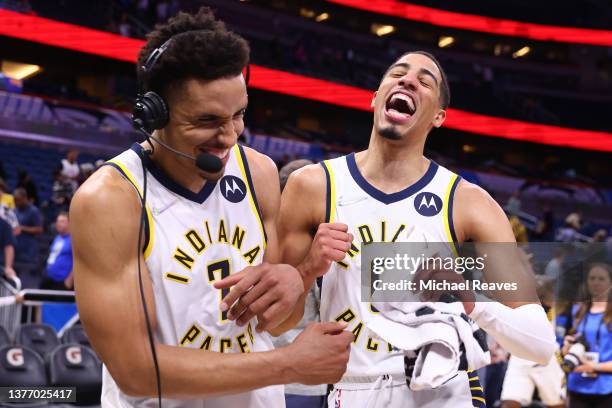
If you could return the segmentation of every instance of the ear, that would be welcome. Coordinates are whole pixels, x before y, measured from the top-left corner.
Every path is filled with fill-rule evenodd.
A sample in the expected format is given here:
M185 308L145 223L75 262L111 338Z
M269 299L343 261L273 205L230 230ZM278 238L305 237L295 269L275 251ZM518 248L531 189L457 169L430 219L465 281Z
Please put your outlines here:
M446 115L446 111L442 109L441 110L440 109L434 118L434 119L432 123L435 128L439 128L443 123L445 121Z
M372 109L374 109L375 103L376 98L378 91L375 91L372 98L371 103L371 105L370 105Z

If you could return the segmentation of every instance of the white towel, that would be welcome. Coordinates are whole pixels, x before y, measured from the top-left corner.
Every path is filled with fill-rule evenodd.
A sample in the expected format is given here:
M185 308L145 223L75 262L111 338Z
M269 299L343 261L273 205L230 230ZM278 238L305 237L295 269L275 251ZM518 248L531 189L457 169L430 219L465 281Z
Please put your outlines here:
M438 387L455 376L459 370L477 369L490 364L490 355L486 341L486 335L465 313L461 302L446 303L442 302L414 302L398 302L372 303L381 312L377 314L361 312L364 319L364 325L378 336L404 352L407 357L414 357L414 352L418 351L412 372L408 380L411 390L431 389Z

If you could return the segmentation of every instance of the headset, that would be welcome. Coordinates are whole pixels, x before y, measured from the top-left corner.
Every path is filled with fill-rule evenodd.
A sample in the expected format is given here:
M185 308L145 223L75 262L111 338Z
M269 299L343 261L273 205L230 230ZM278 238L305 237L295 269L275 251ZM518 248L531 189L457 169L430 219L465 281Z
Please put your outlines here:
M143 175L143 193L140 198L141 206L141 211L137 251L137 258L139 259L142 249L143 232L147 217L146 213L147 173L144 163L153 152L154 146L150 139L154 140L162 147L179 156L193 160L198 168L209 173L217 173L224 167L221 159L214 155L206 153L202 153L195 156L179 151L171 147L151 134L156 130L164 128L169 122L169 111L168 106L163 97L154 91L145 92L144 81L144 76L148 74L166 50L172 43L176 36L191 32L204 32L209 30L189 30L172 36L150 54L140 69L138 76L138 91L133 110L132 123L134 128L143 134L151 146L151 150L145 150L143 154L139 156L141 160ZM138 261L138 275L140 292L146 324L148 338L155 370L158 401L158 406L162 408L162 394L160 373L153 334L143 287L141 265ZM247 86L250 78L250 67L247 63L245 78Z

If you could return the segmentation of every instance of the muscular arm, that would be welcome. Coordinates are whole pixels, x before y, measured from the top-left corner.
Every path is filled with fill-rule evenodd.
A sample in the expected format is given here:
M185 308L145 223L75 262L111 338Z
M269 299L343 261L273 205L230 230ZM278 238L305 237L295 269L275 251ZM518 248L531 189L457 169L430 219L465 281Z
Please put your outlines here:
M516 242L506 216L497 203L482 189L472 184L462 181L457 189L453 211L456 216L455 221L459 241L464 241L470 239L476 242L476 249L479 254L486 253L488 256L485 269L485 277L488 282L517 282L519 290L515 291L507 291L503 292L499 303L494 301L474 303L472 310L466 310L479 326L493 336L502 347L514 355L543 364L548 362L557 346L554 333L545 313L538 300L535 280L531 271L522 260L520 250L511 244Z
M282 261L295 266L302 272L303 262L310 249L314 234L319 224L324 222L326 197L325 193L326 181L323 168L316 164L304 167L291 174L282 195L279 221L278 226L279 234L282 238L280 245L280 252ZM301 296L292 314L273 334L277 335L294 327L302 318L304 311L305 300L315 278L301 272L304 283L304 292Z
M266 250L264 254L264 261L271 263L278 263L280 259L277 225L280 203L280 187L278 171L275 164L270 158L247 147L244 147L250 169L262 219L267 238Z
M122 390L131 396L156 396L155 376L138 285L137 266L140 261L149 312L155 330L156 318L149 274L144 260L137 247L138 232L141 208L134 189L111 168L102 168L79 189L73 200L70 211L74 257L74 274L77 304L82 321L95 349ZM286 349L263 353L227 354L156 344L164 397L181 398L192 398L241 392L265 386L296 380L290 367L292 359Z

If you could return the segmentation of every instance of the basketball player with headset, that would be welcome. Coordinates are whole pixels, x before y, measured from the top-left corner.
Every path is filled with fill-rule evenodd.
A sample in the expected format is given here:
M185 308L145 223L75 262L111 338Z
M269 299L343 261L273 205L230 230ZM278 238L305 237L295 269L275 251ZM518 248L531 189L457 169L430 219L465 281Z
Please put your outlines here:
M450 95L445 73L433 55L422 52L412 52L404 55L391 65L384 75L371 103L374 113L370 142L367 150L308 166L291 175L283 192L279 225L283 260L297 267L303 278L306 291L318 277L322 277L321 302L321 321L345 321L356 336L345 375L330 394L329 405L345 407L459 407L484 406L484 396L476 375L465 371L436 389L413 392L406 385L403 353L375 336L361 322L360 249L370 242L409 241L408 232L416 229L430 242L448 242L449 251L455 251L457 243L469 240L480 242L515 242L505 213L485 191L423 156L425 142L429 132L444 122ZM555 348L554 334L535 293L524 279L525 292L522 299L505 304L493 302L475 302L464 293L457 294L467 313L505 349L520 357L544 363L548 362ZM292 327L301 316L303 308L297 307L294 313L277 331ZM456 272L434 271L428 276L439 280L457 277ZM239 297L247 287L239 282L228 297L228 303ZM247 311L242 316L245 321L253 315ZM364 309L366 313L376 313L371 309Z
M311 324L291 345L274 351L267 332L287 318L304 289L298 270L288 265L280 265L276 221L280 200L277 168L269 158L236 144L241 131L248 97L242 71L248 65L249 49L244 39L226 29L206 7L195 14L180 13L151 33L138 59L142 84L134 111L134 125L146 135L147 141L133 146L110 161L84 183L72 201L70 215L74 227L73 234L76 297L80 316L95 350L104 362L102 401L104 407L137 407L148 406L217 408L234 407L284 407L283 384L294 382L313 384L337 381L345 371L352 334L340 323ZM230 320L229 306L220 302L230 289L214 286L220 279L242 271L254 281L246 297L256 317L243 324Z

